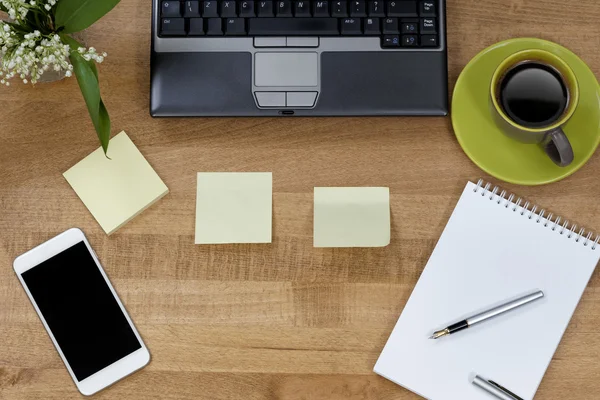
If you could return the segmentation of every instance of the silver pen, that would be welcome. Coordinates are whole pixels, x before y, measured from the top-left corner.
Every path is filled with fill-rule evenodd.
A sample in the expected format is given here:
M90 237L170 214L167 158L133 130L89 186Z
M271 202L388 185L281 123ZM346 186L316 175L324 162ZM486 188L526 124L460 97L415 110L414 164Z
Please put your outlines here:
M544 297L544 293L540 290L501 305L481 313L475 315L451 325L443 329L434 332L430 339L437 339L444 336L452 334L502 314L511 310L515 309L538 299Z
M472 382L475 385L481 388L491 394L502 400L524 400L514 393L502 386L493 381L482 378L476 375Z

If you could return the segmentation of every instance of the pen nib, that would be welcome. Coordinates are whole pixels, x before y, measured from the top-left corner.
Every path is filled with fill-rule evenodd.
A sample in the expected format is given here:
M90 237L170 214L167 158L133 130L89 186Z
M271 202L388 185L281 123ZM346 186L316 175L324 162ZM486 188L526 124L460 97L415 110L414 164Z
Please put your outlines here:
M449 334L450 333L448 329L444 329L442 330L441 330L434 332L432 336L429 337L429 339L437 339L444 336Z

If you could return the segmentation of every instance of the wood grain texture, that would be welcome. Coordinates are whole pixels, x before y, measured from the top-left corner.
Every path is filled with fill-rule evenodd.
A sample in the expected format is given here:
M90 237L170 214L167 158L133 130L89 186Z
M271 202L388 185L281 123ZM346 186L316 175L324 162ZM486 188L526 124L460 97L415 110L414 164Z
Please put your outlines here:
M99 146L74 79L53 84L0 89L0 360L0 399L81 399L12 270L13 257L75 225L85 231L153 355L150 366L95 397L103 399L389 400L418 399L415 395L371 373L373 365L414 286L467 180L487 177L463 154L452 132L449 118L152 119L148 113L149 93L150 5L146 0L125 0L89 31L88 42L110 55L100 69L103 96L112 117L114 133L125 129L169 187L170 194L112 236L106 236L62 177L62 173ZM466 63L484 47L511 37L541 37L570 47L589 64L597 77L600 73L600 3L595 0L448 0L449 77L451 88ZM196 173L200 171L272 171L274 175L274 239L272 245L197 246L193 244ZM312 244L312 187L385 185L391 188L392 243L383 249L313 249ZM595 273L541 385L537 399L600 399L600 338L595 332L600 323L600 276ZM600 158L597 154L577 174L561 182L539 188L503 186L595 230L600 230Z

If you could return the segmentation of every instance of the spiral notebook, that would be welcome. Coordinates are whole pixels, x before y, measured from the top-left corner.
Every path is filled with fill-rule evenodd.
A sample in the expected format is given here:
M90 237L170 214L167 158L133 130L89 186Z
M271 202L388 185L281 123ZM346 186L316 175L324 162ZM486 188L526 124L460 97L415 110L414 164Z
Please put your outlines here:
M494 380L526 400L533 398L547 368L600 257L599 236L576 226L498 188L481 182L468 183L374 368L376 373L428 399L493 400L491 396L470 382L475 374ZM536 289L544 290L545 298L453 335L436 340L428 339L432 332L492 306Z

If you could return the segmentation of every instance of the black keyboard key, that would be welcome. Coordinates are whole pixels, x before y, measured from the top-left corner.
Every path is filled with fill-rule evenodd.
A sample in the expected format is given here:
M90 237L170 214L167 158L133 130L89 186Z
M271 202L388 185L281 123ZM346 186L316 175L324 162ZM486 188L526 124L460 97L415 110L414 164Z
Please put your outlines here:
M412 0L409 1L405 0L393 0L391 1L387 1L387 16L394 17L414 17L418 16L417 11L417 2Z
M333 18L257 18L253 19L248 19L248 34L251 35L273 36L294 35L298 36L339 35L338 20Z
M228 36L235 36L246 35L245 19L241 18L227 18L223 20L225 35Z
M381 34L380 19L378 18L365 18L363 21L364 34L367 35L377 35Z
M424 47L438 47L438 40L437 35L421 35L420 40L421 46Z
M362 33L361 24L361 20L358 18L345 18L340 20L341 30L341 35L361 35Z
M285 0L287 1L277 1L276 4L276 16L279 17L292 17L292 3L293 2Z
M202 15L207 18L216 17L218 17L218 6L217 1L205 1L204 0L203 5Z
M241 1L239 8L239 13L240 17L254 17L256 16L255 11L255 1Z
M367 16L366 9L366 2L362 0L355 0L350 2L350 16L353 17L365 17Z
M403 20L401 23L401 33L404 34L417 34L418 32L418 27L419 23L417 21L411 22L413 21L407 21Z
M190 18L189 21L189 28L188 35L191 36L203 36L204 34L204 28L203 19L201 18Z
M311 15L310 5L310 1L304 0L300 0L302 1L296 1L294 4L294 16L297 17L310 17Z
M215 36L219 36L223 35L221 19L219 18L209 18L207 23L207 27L206 34L208 35Z
M434 2L432 1L422 1L420 4L420 16L423 17L435 17L436 15L436 7Z
M258 14L257 12L258 17L274 17L273 5L273 1L258 1Z
M313 15L316 17L328 17L330 16L329 7L329 1L315 1L314 4L314 10Z
M197 1L185 1L183 5L184 9L184 17L190 18L199 17L200 17L199 2Z
M384 6L384 2L379 0L375 1L369 1L368 11L368 15L372 17L384 17L385 15Z
M399 47L400 45L400 40L398 35L384 35L382 39L382 47L393 48Z
M185 18L161 18L161 36L186 36L185 27Z
M221 4L221 12L220 16L225 18L228 17L236 17L237 15L236 7L236 3L234 0L231 0L227 1L222 1Z
M420 30L421 34L433 34L437 33L436 26L436 18L422 18L421 21L420 26Z
M399 32L399 23L397 18L385 18L383 21L383 33L386 34L398 34Z
M347 3L346 1L333 1L332 5L331 16L334 17L346 17L348 16L348 12Z
M162 1L161 10L161 15L164 17L181 17L180 2L178 1Z
M414 47L418 46L418 36L414 35L403 35L402 38L402 46L405 47Z

